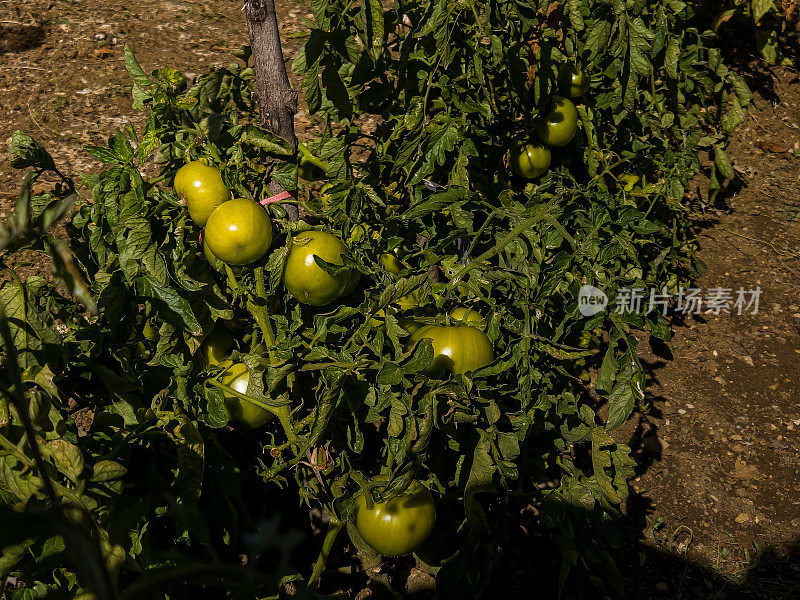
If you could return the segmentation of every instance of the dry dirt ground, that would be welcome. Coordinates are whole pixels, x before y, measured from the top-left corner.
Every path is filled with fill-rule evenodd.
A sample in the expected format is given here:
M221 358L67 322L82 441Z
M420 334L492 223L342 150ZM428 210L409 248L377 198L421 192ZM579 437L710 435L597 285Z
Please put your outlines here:
M617 432L618 440L628 440L637 452L640 473L631 483L632 496L627 505L628 545L621 564L629 580L630 598L800 598L800 569L787 559L797 547L800 528L800 192L800 81L795 71L757 69L749 75L759 94L750 118L732 139L731 153L744 183L728 189L698 221L698 234L708 272L696 285L702 288L762 289L758 315L701 315L673 320L674 341L669 348L640 346L650 374L644 413ZM124 122L142 123L144 115L131 109L130 86L123 60L123 43L131 45L146 71L170 64L190 75L234 61L229 52L246 41L241 0L143 0L133 3L92 0L0 0L0 217L8 215L22 177L7 164L8 143L14 129L26 130L43 143L68 175L95 169L93 159L79 149L86 144L102 144ZM286 57L291 58L301 41L291 36L301 30L308 3L277 2ZM715 573L733 576L749 573L756 590L742 591ZM300 133L310 124L302 113L297 118ZM759 579L765 564L775 567Z
M761 88L748 121L734 135L729 149L746 187L735 184L714 207L708 207L698 238L708 271L695 285L700 288L762 289L758 314L702 314L673 320L674 339L669 348L641 345L641 359L648 365L647 412L618 431L617 439L629 439L638 452L639 474L631 483L633 495L627 506L634 537L642 532L645 547L662 548L687 560L729 575L743 575L765 555L775 562L796 555L800 534L800 270L800 77L787 68L760 73ZM652 579L637 577L642 597L680 597L688 593L686 574L678 570L665 577L654 572ZM800 572L796 570L792 595L763 597L800 597ZM633 561L645 562L648 552L643 551Z

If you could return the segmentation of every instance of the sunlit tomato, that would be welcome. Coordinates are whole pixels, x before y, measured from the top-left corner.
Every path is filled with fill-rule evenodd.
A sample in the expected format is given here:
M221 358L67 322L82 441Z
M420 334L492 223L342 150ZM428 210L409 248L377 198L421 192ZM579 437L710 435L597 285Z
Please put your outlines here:
M539 177L547 171L551 162L551 152L549 148L538 143L518 140L511 147L507 155L508 164L514 174L529 179L533 179Z
M536 131L537 135L541 141L549 146L565 146L573 139L577 131L578 115L574 104L568 99L561 97L553 97L551 110L540 118Z
M259 427L268 421L274 414L252 403L242 399L232 394L223 392L225 408L231 420L239 422L253 428ZM250 373L246 365L242 363L235 363L230 360L224 360L219 365L224 371L220 378L220 382L241 394L246 394L250 380Z
M576 98L584 95L588 90L590 86L590 78L576 65L572 64L562 65L559 71L559 88L564 95L572 98Z
M216 325L210 334L206 337L201 346L200 351L201 358L204 364L209 365L218 365L226 360L233 346L233 339L226 329L222 326Z
M315 262L314 255L318 256L326 262L339 265L343 264L341 256L347 253L347 249L337 237L324 231L307 231L296 235L292 241L292 245L286 260L284 272L284 286L300 302L316 306L325 306L340 296L352 281L350 271L344 271L333 277Z
M267 251L272 241L273 231L267 212L260 204L248 199L240 198L231 200L216 208L208 219L205 230L204 243L220 260L230 265L242 265L251 263L261 258Z
M180 168L176 174L173 185L176 192L185 199L191 219L200 226L204 226L214 209L231 199L231 192L223 183L220 171L214 167L205 165L202 161L193 161Z
M385 502L373 502L372 508L368 510L366 498L363 494L357 498L355 526L363 540L378 553L387 556L399 556L411 553L428 539L436 520L436 509L434 500L429 490L417 481L413 481L401 494ZM374 479L380 481L387 481L387 477L379 476Z
M427 374L436 377L443 376L445 369L455 374L460 374L479 369L491 363L494 359L494 352L491 343L485 334L477 328L468 326L444 326L428 325L414 332L410 338L410 345L426 338L431 340L434 354L434 358L430 366L423 371Z
M451 320L456 322L473 323L478 323L484 320L481 314L471 309L463 307L457 307L450 312Z

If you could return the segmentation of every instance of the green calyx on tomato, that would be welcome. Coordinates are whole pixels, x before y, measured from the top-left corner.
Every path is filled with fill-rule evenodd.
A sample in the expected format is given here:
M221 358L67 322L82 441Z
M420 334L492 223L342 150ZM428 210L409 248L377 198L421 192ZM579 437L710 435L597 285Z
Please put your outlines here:
M239 422L252 428L260 427L273 417L272 413L231 393L223 391L225 409L231 420ZM250 378L250 371L244 363L235 363L230 360L224 360L218 365L224 369L219 381L240 394L247 394Z
M551 110L541 117L536 129L537 136L545 145L558 147L567 145L574 137L577 131L578 114L574 104L568 99L558 96L553 98Z
M217 324L209 335L204 340L200 348L200 355L204 365L218 365L226 360L233 346L233 339L225 327Z
M533 179L539 177L547 171L551 163L551 152L549 148L539 143L520 140L518 140L510 148L507 155L507 162L512 171L515 175L529 179Z
M185 199L191 219L200 226L205 226L208 219L212 213L217 207L231 199L232 195L230 191L224 184L219 170L200 161L193 161L180 168L175 176L173 186L176 192Z
M562 94L571 98L576 98L582 96L589 90L590 84L590 79L581 68L574 64L564 64L559 70L558 84Z
M461 374L485 367L494 360L494 353L492 345L485 333L474 327L464 325L454 326L444 326L428 325L414 332L409 339L411 345L423 339L430 339L433 347L434 358L431 364L422 372L434 377L442 377L445 371L449 371L455 374Z
M204 243L213 254L222 261L230 265L242 265L249 264L263 257L272 242L273 232L269 217L263 206L249 199L237 198L224 203L214 210L206 223Z
M355 523L357 531L363 540L379 554L392 557L409 554L423 544L430 534L436 521L436 509L433 497L429 490L419 482L415 480L400 494L384 502L374 502L371 509L367 507L367 498L362 494L357 498ZM375 481L389 481L387 476L376 476Z
M341 256L347 253L347 248L337 237L327 232L313 230L297 234L294 238L285 264L284 275L284 286L298 301L315 306L324 306L341 296L350 288L354 288L360 275L349 270L344 270L333 276L316 263L314 256L317 256L325 262L335 265L343 265Z

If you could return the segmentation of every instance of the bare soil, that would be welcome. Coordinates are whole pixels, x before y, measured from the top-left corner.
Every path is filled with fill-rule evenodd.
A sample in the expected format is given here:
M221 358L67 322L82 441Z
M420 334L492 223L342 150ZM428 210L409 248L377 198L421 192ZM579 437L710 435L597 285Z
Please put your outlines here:
M640 465L626 509L627 541L621 565L628 578L629 598L800 598L800 568L790 560L797 552L800 517L800 175L800 79L789 69L767 70L757 63L745 65L758 96L752 114L732 139L730 151L741 179L698 215L698 236L708 271L696 287L762 288L759 311L756 315L706 314L673 319L674 341L667 347L641 344L641 356L649 371L646 402L641 414L616 432L617 439L631 443ZM12 131L22 128L44 144L67 174L89 173L98 166L81 148L84 144L102 144L127 120L141 126L145 115L131 108L130 83L124 67L123 44L131 45L146 71L170 64L190 76L235 61L230 52L246 42L244 17L239 0L141 0L133 4L100 0L0 0L0 217L7 216L18 192L22 175L9 167L7 153ZM302 29L300 18L308 14L308 2L277 1L286 58L291 59L302 40L290 37ZM300 135L311 125L303 113L297 116ZM736 587L746 574L757 587ZM410 576L409 590L420 582Z
M640 356L649 372L645 413L616 432L617 439L628 439L639 455L639 474L631 483L633 495L627 503L632 526L648 548L660 548L725 575L742 576L766 554L772 560L788 559L797 553L800 518L800 260L800 78L793 70L760 68L750 80L759 95L747 121L732 138L730 148L741 182L736 182L698 219L701 256L708 266L707 274L695 283L698 288L762 289L758 314L699 314L673 319L674 339L669 348L641 346ZM640 596L674 597L687 573L663 574L649 579L636 576ZM800 597L800 587L794 587L792 597Z

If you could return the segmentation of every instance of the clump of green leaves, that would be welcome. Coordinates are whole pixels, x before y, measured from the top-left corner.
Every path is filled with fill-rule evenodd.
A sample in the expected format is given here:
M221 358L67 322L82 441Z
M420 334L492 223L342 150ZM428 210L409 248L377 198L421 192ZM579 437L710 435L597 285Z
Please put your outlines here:
M82 198L67 230L80 272L86 277L98 316L87 318L46 280L28 279L19 294L29 306L25 319L37 335L21 335L13 345L33 375L25 381L28 397L47 396L49 416L37 424L51 441L68 441L72 460L52 459L61 484L90 515L114 565L112 582L133 594L178 567L231 576L220 583L272 594L279 580L258 570L264 544L254 544L251 532L280 497L323 511L335 531L351 518L355 498L381 470L392 477L379 496L388 498L416 477L438 493L440 528L420 555L438 579L442 598L481 594L509 532L503 527L520 503L538 508L541 528L556 537L564 558L558 583L566 594L587 576L607 593L615 590L612 523L634 468L629 449L608 433L625 421L643 396L644 373L636 353L636 329L668 341L669 327L660 312L580 314L580 287L593 284L612 297L622 288L659 288L703 271L689 232L684 193L700 167L699 152L713 153L712 190L734 174L725 151L726 136L743 120L751 92L709 44L714 36L686 27L683 1L633 1L503 2L472 0L394 3L317 0L307 42L295 60L309 110L323 121L322 134L307 143L330 182L324 202L315 189L299 188L300 220L290 220L282 205L269 205L277 236L265 260L243 270L216 272L203 257L197 230L169 184L183 162L203 158L218 166L234 195L262 200L270 180L296 191L299 160L287 143L261 128L250 97L253 73L246 63L213 70L191 82L171 67L147 75L127 48L135 104L150 111L142 135L127 125L103 147L86 148L105 168L81 182L92 198ZM521 182L509 174L502 159L515 136L528 134L557 92L559 68L574 62L591 74L592 86L578 107L582 131L558 153L549 172L535 183ZM344 267L360 271L362 281L351 295L322 310L298 304L281 285L283 265L292 234L313 227L329 229L350 245ZM479 311L497 359L475 372L437 380L421 373L434 356L429 340L410 345L404 321L448 325L450 311L461 305ZM198 348L215 326L228 328L236 340L232 356L251 371L248 399L278 416L260 430L246 432L228 420L219 369L197 360ZM21 460L19 423L11 415L3 425L10 445L0 456L15 462L0 475L7 505L37 504L44 496ZM77 579L65 561L63 579L43 574L35 561L42 538L16 539L3 554L4 567L27 584L40 578L54 590L75 590ZM597 367L596 389L609 412L585 395L581 364ZM51 168L52 159L31 151L19 167ZM646 184L630 193L618 183L629 172L641 174ZM353 535L360 559L370 566L380 559ZM388 252L399 257L400 273L388 273L380 258ZM418 305L402 314L395 304L411 293ZM94 477L103 461L113 461L113 478ZM277 571L299 582L307 578L283 563ZM80 430L75 405L92 415ZM232 567L240 555L248 555L247 568Z
M756 47L766 62L772 65L781 65L788 66L792 64L791 60L783 54L779 40L779 34L785 17L779 9L775 0L727 0L723 2L702 2L699 8L699 13L709 13L713 21L713 30L718 31L730 23L743 22L753 34Z

